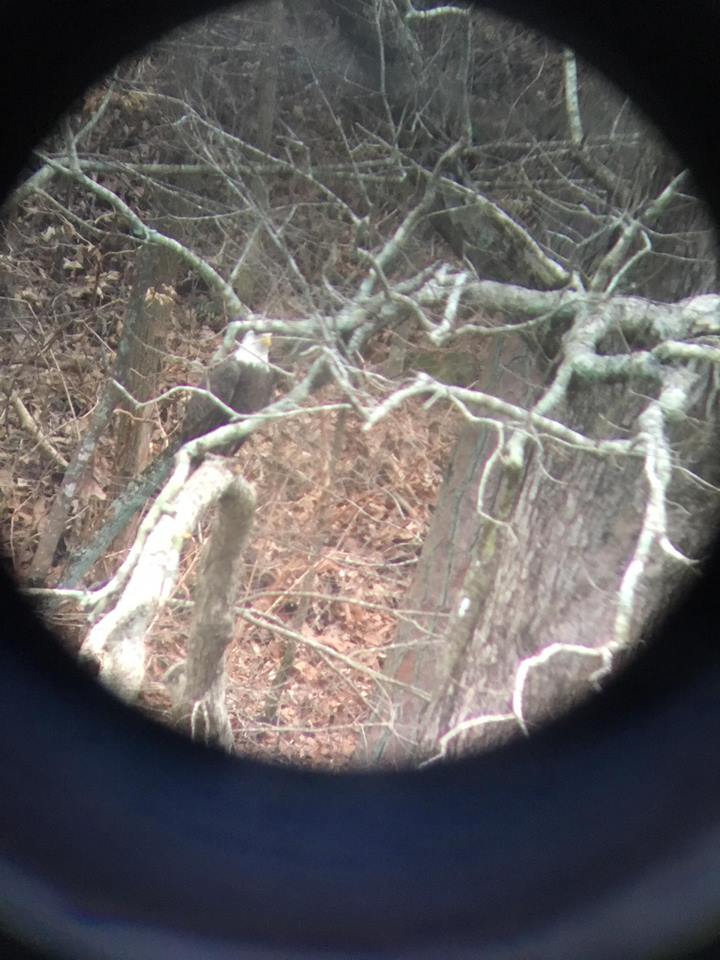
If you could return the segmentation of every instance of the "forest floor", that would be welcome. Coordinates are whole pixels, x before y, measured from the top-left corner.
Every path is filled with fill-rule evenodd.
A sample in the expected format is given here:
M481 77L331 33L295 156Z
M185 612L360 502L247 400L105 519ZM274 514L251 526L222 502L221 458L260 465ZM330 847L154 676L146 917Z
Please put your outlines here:
M364 671L381 671L426 533L457 424L454 416L440 403L427 410L419 404L405 406L365 434L355 413L343 418L336 411L277 422L257 434L236 454L258 497L254 529L244 565L235 638L227 653L227 700L238 752L290 762L338 768L351 762L362 738L371 727L381 682ZM107 377L120 324L103 336L83 323L52 324L38 320L0 342L0 366L10 373L1 430L0 489L3 499L3 546L20 580L26 574L39 533L63 474L61 458L69 459ZM175 597L154 624L149 638L150 662L140 706L162 721L171 702L164 676L182 658L190 623L195 572L205 528L186 547ZM91 539L118 487L113 475L114 444L111 430L98 447L92 471L78 495L76 516L50 583L59 581L68 555ZM217 345L217 334L183 310L169 336L160 387L197 380L193 364ZM84 615L73 603L50 606L46 615L67 639L70 649L77 649L87 629ZM177 399L157 410L153 444L157 453L182 417ZM243 609L330 650L328 654L242 620ZM99 562L88 582L101 582L113 573L125 553L122 548ZM57 453L55 460L40 448L32 423ZM312 403L339 401L327 387ZM37 306L40 317L50 292L47 284ZM42 261L35 259L32 271L42 271Z

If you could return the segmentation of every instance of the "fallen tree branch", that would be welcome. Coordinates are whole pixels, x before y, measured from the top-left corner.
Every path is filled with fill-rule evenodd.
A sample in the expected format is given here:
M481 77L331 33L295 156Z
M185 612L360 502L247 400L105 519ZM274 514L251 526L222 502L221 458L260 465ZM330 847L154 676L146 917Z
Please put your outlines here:
M240 563L251 532L256 500L253 489L242 477L235 476L218 499L216 517L201 556L191 628L182 682L176 689L172 715L174 724L196 740L232 750L234 739L225 703L226 674L225 669L225 652L233 637L235 621L234 607L240 584Z
M10 396L10 400L15 410L21 425L33 438L37 443L39 448L55 463L63 469L67 469L68 462L44 435L18 394L14 390Z
M189 477L180 479L178 470L161 504L144 521L127 561L105 590L96 593L96 600L105 602L121 589L121 593L116 603L93 627L81 647L80 658L97 666L101 681L130 702L138 696L145 674L147 633L151 624L171 595L178 577L180 558L184 544L204 514L225 492L236 479L226 462L215 460L201 464Z

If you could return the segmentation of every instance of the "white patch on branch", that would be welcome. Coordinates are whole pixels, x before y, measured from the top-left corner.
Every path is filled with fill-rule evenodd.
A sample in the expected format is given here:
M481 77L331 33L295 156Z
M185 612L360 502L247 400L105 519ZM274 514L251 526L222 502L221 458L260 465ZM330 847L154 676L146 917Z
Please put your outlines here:
M425 10L418 10L408 3L408 9L404 16L404 20L429 20L443 17L452 16L469 17L471 11L469 7L461 7L450 5L445 5Z
M576 56L570 48L564 48L563 53L565 100L568 125L571 141L575 147L582 146L583 132L579 101Z
M466 596L461 599L458 610L458 617L463 618L467 613L471 605L471 601L469 597Z
M437 345L441 345L445 342L455 326L459 306L464 288L470 276L465 270L454 275L452 289L447 299L442 322L434 328L430 335L430 339Z
M513 715L524 733L528 736L528 731L524 713L523 697L528 677L533 669L545 663L553 657L562 653L569 653L579 656L599 658L602 662L602 672L608 669L611 661L611 653L608 647L595 648L582 645L555 642L550 644L537 654L525 658L519 665L516 672L512 700Z
M665 430L666 418L676 419L684 413L691 401L691 389L697 375L688 369L682 368L669 372L664 386L658 399L649 403L639 418L639 438L644 454L644 467L648 491L642 527L636 543L635 551L624 573L619 591L614 631L613 647L618 650L628 645L631 639L632 623L638 588L647 567L653 549L656 545L671 559L687 564L692 562L670 542L667 527L667 493L672 477L672 454Z

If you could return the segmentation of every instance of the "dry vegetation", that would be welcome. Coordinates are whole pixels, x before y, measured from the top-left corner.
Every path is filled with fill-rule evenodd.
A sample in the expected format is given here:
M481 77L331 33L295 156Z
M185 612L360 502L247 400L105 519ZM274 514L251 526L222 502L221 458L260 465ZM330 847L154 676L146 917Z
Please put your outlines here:
M413 616L401 604L421 548L450 440L440 410L429 416L408 410L399 424L382 424L368 437L350 425L337 463L332 487L326 486L328 451L334 436L336 415L316 418L302 430L283 422L242 452L244 474L254 482L259 495L255 532L247 563L242 608L255 623L239 618L235 642L228 654L228 704L239 750L300 762L336 766L351 758L364 728L371 720L376 680L362 670L380 671L400 616ZM182 611L175 609L153 632L151 674L159 681L173 662L182 658ZM281 693L275 724L266 721L276 677L293 646L285 630L328 648L329 653L298 643ZM186 571L177 597L192 597L193 567L199 552L198 541L188 548ZM148 691L148 703L162 710L162 684ZM333 650L353 660L359 669L332 657Z
M254 533L244 560L235 639L228 651L228 701L237 749L288 761L343 766L376 723L391 729L396 742L420 748L402 727L404 701L441 704L435 728L423 705L426 745L464 748L488 717L526 730L526 677L560 649L587 665L631 644L647 607L645 583L699 554L692 539L673 547L700 484L708 502L717 480L713 462L718 377L709 374L717 332L714 252L682 169L647 149L641 126L614 95L596 96L583 68L531 35L474 23L474 65L463 81L468 121L478 122L471 147L458 137L452 105L434 94L468 31L427 23L439 58L429 58L417 105L399 121L387 96L360 97L341 36L328 35L327 13L290 45L269 43L270 23L230 18L169 40L89 93L66 124L32 159L36 165L5 214L0 235L0 364L7 374L2 405L0 479L4 521L1 546L21 577L51 586L62 582L69 561L96 537L121 489L121 417L107 379L127 373L115 357L163 329L160 370L144 373L156 398L150 439L126 466L125 481L175 441L187 398L177 385L198 385L229 320L247 314L258 329L274 331L273 363L289 375L277 388L297 406L255 432L236 460L258 494ZM416 656L419 646L436 642L404 607L458 424L445 400L423 406L420 397L443 397L480 412L486 432L464 491L450 555L461 558L436 617L443 623L457 596L478 598L471 620L456 631L452 676L442 676L452 657ZM142 705L157 717L166 715L189 628L203 529L187 545L176 596L153 625ZM67 601L46 608L76 650L88 631L84 611ZM97 562L86 584L100 585L115 574L133 537L129 533ZM291 394L320 356L336 378L332 386ZM402 617L412 618L415 650L384 662ZM562 89L589 103L586 138L577 137ZM151 300L163 301L162 321L147 335L133 327ZM99 434L91 471L65 469L84 436L89 450ZM616 490L621 481L628 491L577 510L581 490ZM389 414L388 397L400 386L392 413L363 433L361 411ZM599 577L578 563L576 544L591 544ZM61 516L36 550L57 491ZM636 489L633 462L642 450L649 482ZM513 537L497 538L490 523L505 511ZM416 77L396 48L396 76ZM473 550L486 561L471 582ZM445 692L453 691L453 718L443 710ZM561 638L538 648L533 637ZM423 689L400 682L411 673Z
M402 610L403 598L417 560L457 424L441 403L426 411L418 402L364 434L356 417L335 411L277 422L253 438L236 457L259 495L254 534L248 554L235 642L228 652L228 705L239 750L290 761L337 766L350 760L371 716L377 678L399 617L413 614ZM9 373L4 400L0 478L4 502L3 548L22 579L58 482L109 370L132 278L127 262L88 248L69 224L60 239L41 227L48 212L33 206L23 210L7 228L4 266L24 306L32 305L34 316L0 344L0 365ZM182 578L174 602L153 627L149 679L141 703L160 719L170 703L164 676L183 657L196 567L203 531L187 547ZM217 331L197 316L190 297L177 296L160 388L195 382L217 343ZM59 569L67 553L92 536L118 487L113 474L113 436L107 436L96 455L92 476L78 493L72 534L57 559ZM160 451L181 421L183 399L175 395L156 409L154 445ZM47 609L75 650L86 630L84 615L71 603ZM93 580L102 580L116 568L122 556L111 553L94 571ZM289 639L287 631L345 656L346 661ZM388 345L379 340L367 363L382 365ZM332 387L312 401L333 405Z

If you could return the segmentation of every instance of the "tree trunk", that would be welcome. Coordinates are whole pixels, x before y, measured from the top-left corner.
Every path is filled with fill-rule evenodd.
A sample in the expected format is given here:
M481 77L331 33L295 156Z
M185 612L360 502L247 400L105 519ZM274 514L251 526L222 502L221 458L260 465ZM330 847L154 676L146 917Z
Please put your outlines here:
M236 476L218 500L216 517L201 559L192 624L182 682L176 694L173 709L173 721L177 727L186 731L195 739L231 750L234 744L232 731L225 704L225 651L233 637L235 620L234 607L240 584L240 564L252 527L255 505L254 490L241 478Z
M468 423L461 430L447 468L429 530L424 542L416 573L403 606L428 612L400 623L395 636L395 647L384 664L387 675L434 695L442 674L440 663L446 652L445 639L453 611L469 569L470 559L476 549L481 532L477 516L477 496L479 479L493 451L496 439L486 427ZM473 363L475 387L510 402L528 406L545 373L534 361L520 338L509 336L494 342L482 340L471 345L468 356ZM425 710L425 701L394 689L386 691L393 710L391 721L380 733L370 733L359 751L358 759L367 762L401 763L412 756L416 748L420 720Z
M515 474L499 459L493 430L469 426L459 436L406 606L428 611L420 626L400 625L396 642L412 646L387 659L387 674L425 690L433 698L427 706L396 687L385 694L392 699L392 713L384 733L370 742L362 759L398 764L490 746L531 728L594 690L607 662L600 649L612 643L618 593L641 527L646 496L642 458L619 463L567 448L530 446L523 473ZM671 539L688 556L700 554L716 513L716 500L677 471L670 498L683 507L670 522ZM578 393L564 419L589 435L601 434L604 417L618 425L635 419L625 387L600 385ZM659 555L649 566L635 602L632 635L637 640L649 618L658 613L687 568ZM713 454L718 426L699 426L690 437L685 425L683 437L672 438L684 465L710 482L718 482ZM477 514L477 491L484 481L483 511L493 519Z
M125 353L122 364L124 373L122 385L137 402L144 403L158 392L158 376L161 366L162 350L174 301L172 287L177 271L177 257L156 245L143 244L136 255L135 280L125 320L126 329L121 348ZM116 430L115 471L122 488L146 467L150 459L150 443L154 407L147 407L137 410L127 401L118 406L121 414L118 420Z
M266 9L266 43L259 68L256 112L257 122L255 141L257 148L270 154L273 142L273 133L277 112L277 97L284 12L283 0L271 0ZM267 274L265 246L265 229L263 221L269 219L269 201L267 184L262 177L251 176L249 180L248 193L256 209L257 226L247 238L243 255L233 271L234 287L242 301L254 307L262 293Z

